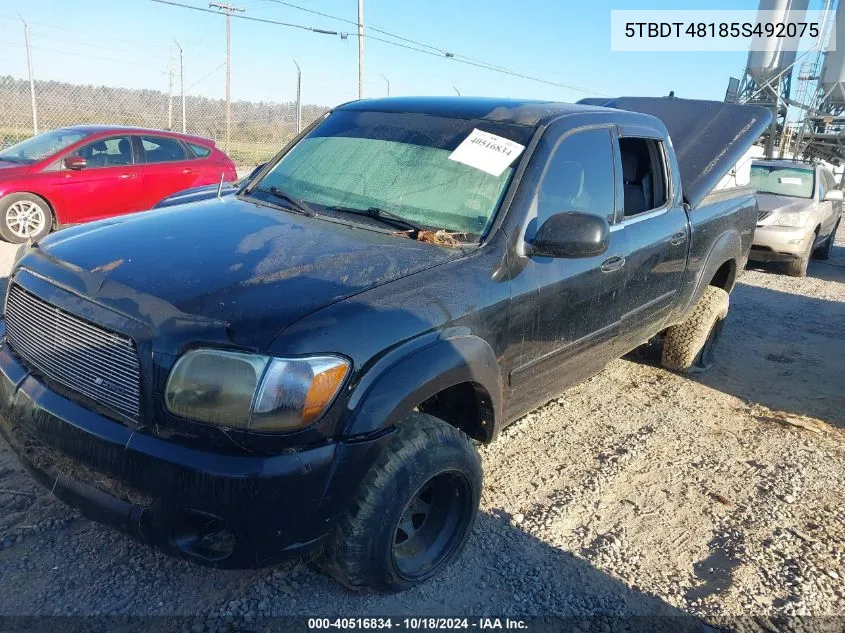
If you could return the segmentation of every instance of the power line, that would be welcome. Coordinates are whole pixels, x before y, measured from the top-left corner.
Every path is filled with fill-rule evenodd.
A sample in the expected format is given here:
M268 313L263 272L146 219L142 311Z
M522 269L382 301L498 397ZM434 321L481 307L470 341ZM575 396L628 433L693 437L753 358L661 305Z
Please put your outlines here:
M390 34L389 37L401 38L416 45L407 44L367 34L363 34L366 38L397 47L441 58L449 59L455 62L551 86L599 96L611 96L604 93L560 82L545 79L464 56L454 54L443 49ZM317 28L304 25L237 14L230 16L238 19L304 30L321 34L334 35L342 35L336 31ZM219 15L225 15L218 11L181 3L170 0L150 0L151 2ZM280 0L267 0L269 1L287 5L310 12L319 13L325 17L340 20L357 25L358 23L287 3ZM383 34L388 33L378 29L373 29Z
M337 31L325 30L298 24L290 23L244 15L235 14L230 17L239 19L270 24L309 31L321 34L334 35L340 35ZM150 0L151 2L193 10L216 15L227 15L224 13L213 9L184 4L168 0Z
M123 64L129 64L149 68L149 64L144 62L91 55L74 51L59 50L57 49L33 45L31 48L37 50L81 57L102 61L108 61ZM20 46L21 42L14 42L6 40L0 40L0 44L6 44L16 46Z
M600 96L609 96L599 92L571 85L535 77L501 66L475 58L454 53L440 47L411 39L368 24L367 29L407 43L404 45L367 34L364 37L377 41L428 54L445 57L466 64L545 84ZM357 26L358 22L291 3L284 0L264 0L272 3L285 6L345 23ZM406 44L411 44L428 50L421 50Z
M166 45L125 38L101 33L95 33L88 31L82 31L61 26L54 25L42 22L29 21L29 24L40 26L50 29L91 37L95 36L101 38L112 40L118 42L131 43L143 46L146 51L151 47L166 49ZM8 20L17 22L18 18L15 16L0 14L0 19ZM90 43L84 45L93 46Z
M490 66L465 59L453 58L449 58L456 62L524 79L548 85L567 89L588 94L605 97L610 97L611 95L592 90L571 85L540 78L503 68ZM396 42L367 35L369 39L430 55L437 57L443 57L436 53Z

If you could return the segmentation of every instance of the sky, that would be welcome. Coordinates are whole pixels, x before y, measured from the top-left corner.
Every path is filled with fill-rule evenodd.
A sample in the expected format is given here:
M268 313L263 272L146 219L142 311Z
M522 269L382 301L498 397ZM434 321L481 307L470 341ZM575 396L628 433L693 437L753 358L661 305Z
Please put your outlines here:
M657 0L447 0L365 0L364 23L454 53L552 81L607 95L666 95L671 89L679 97L723 100L729 76L741 77L747 54L741 52L705 53L610 52L610 10L615 9L756 9L756 0L661 1ZM27 76L21 13L30 26L35 78L99 85L168 90L168 66L177 40L184 52L185 93L222 98L225 90L225 17L143 0L0 0L0 75ZM267 0L241 0L233 3L252 17L348 32L348 39L266 24L232 19L232 98L256 101L293 101L296 88L295 58L303 70L303 102L330 106L357 97L357 27ZM389 80L391 94L463 94L575 101L591 93L536 82L470 66L444 56L432 56L371 40L365 40L365 97L385 96ZM357 0L290 0L290 4L356 21ZM209 6L201 0L173 0L201 7ZM178 74L178 53L173 66Z

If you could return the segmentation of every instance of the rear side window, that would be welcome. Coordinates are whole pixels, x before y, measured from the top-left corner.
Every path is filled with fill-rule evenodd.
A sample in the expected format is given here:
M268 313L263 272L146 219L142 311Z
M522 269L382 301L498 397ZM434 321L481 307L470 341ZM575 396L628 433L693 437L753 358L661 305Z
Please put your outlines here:
M661 208L668 202L668 182L666 178L664 152L662 142L653 139L622 137L619 142L623 176L624 216L629 217Z
M147 163L156 163L178 161L183 161L187 158L185 149L179 141L175 139L165 137L149 136L142 136L141 139Z
M210 155L212 150L204 146L197 144L188 142L187 145L191 152L198 158L205 158Z
M594 129L576 133L563 139L558 145L550 159L537 194L537 221L539 226L552 215L564 212L576 212L589 213L612 220L615 213L614 196L614 163L610 133L609 129Z

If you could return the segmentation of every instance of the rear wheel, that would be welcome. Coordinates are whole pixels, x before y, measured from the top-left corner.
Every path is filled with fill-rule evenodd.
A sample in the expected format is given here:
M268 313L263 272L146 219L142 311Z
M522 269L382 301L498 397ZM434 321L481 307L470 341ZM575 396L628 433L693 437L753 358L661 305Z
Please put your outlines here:
M676 371L688 373L707 370L714 364L716 349L721 336L724 322L728 312L729 300L728 293L723 289L713 286L708 286L690 316L683 322L667 329L662 354L662 363L664 367Z
M22 243L30 240L34 241L49 233L52 228L52 214L49 206L45 200L37 195L26 193L17 193L6 196L0 200L0 235L7 241L13 243Z
M480 459L471 441L463 432L432 416L414 411L400 423L393 438L368 472L346 514L339 521L324 550L322 567L349 588L366 588L391 592L409 588L435 575L456 559L463 549L477 514L481 491L482 473Z
M826 239L823 244L816 249L813 254L813 258L820 260L826 260L830 257L835 240L835 237L839 226L839 222L838 220L830 234Z

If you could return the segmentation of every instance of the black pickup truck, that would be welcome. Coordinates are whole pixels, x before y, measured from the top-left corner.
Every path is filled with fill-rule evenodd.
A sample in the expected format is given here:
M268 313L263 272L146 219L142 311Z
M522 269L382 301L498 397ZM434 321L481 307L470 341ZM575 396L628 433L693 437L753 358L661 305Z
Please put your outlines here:
M236 195L70 228L19 250L3 309L0 357L0 430L31 476L83 513L175 555L219 567L249 567L318 551L322 566L347 586L397 591L429 578L460 554L476 517L483 478L475 444L491 442L506 425L655 336L664 337L663 364L679 372L708 366L728 305L728 295L747 259L757 217L755 196L748 190L710 191L770 122L766 109L714 102L635 98L576 104L469 98L397 98L351 102L327 114L264 166Z

